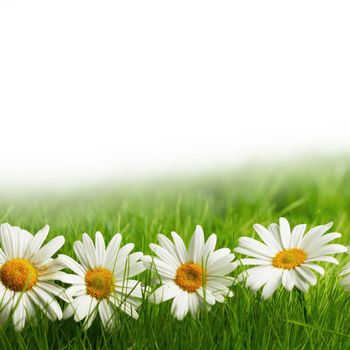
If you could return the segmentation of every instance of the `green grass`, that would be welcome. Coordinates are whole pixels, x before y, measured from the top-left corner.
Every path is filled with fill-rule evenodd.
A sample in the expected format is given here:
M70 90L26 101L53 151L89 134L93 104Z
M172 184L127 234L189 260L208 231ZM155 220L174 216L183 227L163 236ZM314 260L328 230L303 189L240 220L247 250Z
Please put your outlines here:
M123 234L123 242L134 242L137 249L150 254L148 244L156 240L156 233L161 232L167 235L173 230L184 236L187 244L196 224L201 224L207 236L214 231L218 236L218 247L235 247L240 236L245 235L254 236L252 225L257 222L267 225L278 220L279 216L286 216L292 224L306 223L310 226L334 221L334 230L344 234L338 243L348 244L350 240L350 167L348 163L329 162L306 171L301 167L274 166L269 172L251 167L232 174L215 175L199 180L193 177L186 182L152 183L146 188L129 184L122 188L109 187L96 192L86 188L84 192L68 196L35 198L29 197L13 200L5 199L0 202L0 221L21 226L34 233L47 223L51 225L50 238L61 233L67 240L61 251L74 257L72 246L73 241L81 238L83 231L92 234L99 229L108 240L117 230ZM53 323L41 317L37 326L27 325L22 333L16 334L10 324L0 329L0 349L203 349L345 349L350 347L350 309L349 294L340 287L338 274L342 265L350 259L347 254L339 255L340 266L322 264L326 269L325 277L318 277L318 284L304 295L295 290L289 293L281 289L270 299L265 301L240 285L232 287L235 295L224 304L216 304L211 313L202 313L197 321L188 316L181 323L170 316L170 302L155 306L145 302L141 308L139 321L120 314L120 327L111 333L105 332L97 319L87 332L83 332L81 326L70 319ZM150 278L145 273L141 278L146 281Z

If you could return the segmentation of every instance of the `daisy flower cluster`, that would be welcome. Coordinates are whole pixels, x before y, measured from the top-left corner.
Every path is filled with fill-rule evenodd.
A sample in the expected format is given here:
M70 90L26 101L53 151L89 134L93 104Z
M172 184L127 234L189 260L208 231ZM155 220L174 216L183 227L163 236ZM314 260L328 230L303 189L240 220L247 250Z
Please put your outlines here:
M141 252L133 252L134 243L122 244L122 235L117 232L107 244L101 232L96 233L93 241L88 234L84 233L81 241L74 242L73 247L76 259L62 253L54 257L65 243L64 236L58 236L45 244L49 231L47 225L34 235L23 229L7 224L0 225L0 325L11 320L16 331L21 331L27 322L35 321L39 310L52 321L73 317L76 322L81 322L84 329L89 328L97 316L105 329L112 330L118 323L121 312L137 320L140 307L145 300L155 304L171 301L170 312L176 319L181 320L189 314L195 319L201 310L209 311L217 303L224 303L227 298L233 296L232 286L241 283L255 293L260 290L263 299L271 297L280 286L291 292L295 287L304 293L317 283L316 273L324 275L325 269L318 262L339 263L331 254L347 252L347 248L342 245L330 243L342 235L336 232L328 233L333 223L313 227L307 232L305 223L291 228L286 218L280 218L279 224L271 224L266 228L258 223L253 226L260 240L242 236L234 252L247 256L238 260L229 248L216 249L217 235L212 233L206 240L202 227L197 225L187 248L179 233L171 232L171 239L162 234L158 234L158 244L151 243L150 248L154 255L145 255ZM341 284L350 291L350 262L341 273ZM151 285L146 285L138 279L145 270L149 270L153 277ZM231 275L235 268L250 266L235 276Z

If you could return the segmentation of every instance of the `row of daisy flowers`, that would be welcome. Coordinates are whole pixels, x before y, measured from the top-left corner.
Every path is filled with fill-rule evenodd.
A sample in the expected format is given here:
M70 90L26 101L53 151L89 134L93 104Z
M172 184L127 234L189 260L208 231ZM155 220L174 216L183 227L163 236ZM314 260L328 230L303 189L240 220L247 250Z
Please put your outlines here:
M94 242L85 232L82 236L82 240L74 242L73 247L77 260L63 254L53 257L63 245L65 240L63 236L56 237L44 245L49 229L47 225L34 235L23 229L5 224L0 225L0 323L4 324L11 318L16 331L21 331L29 320L36 319L38 308L52 321L73 317L76 322L82 321L84 329L88 329L98 314L105 329L110 330L118 323L118 312L121 311L134 318L138 319L138 310L144 298L154 303L159 303L172 300L171 313L180 321L189 313L195 318L200 309L210 310L216 302L223 303L226 297L232 297L233 293L229 288L235 283L242 282L254 292L260 290L263 298L269 298L281 284L288 292L295 288L305 292L318 281L314 272L324 275L325 270L315 262L339 263L331 254L347 252L347 248L339 244L328 244L342 235L336 232L327 233L333 223L312 227L306 234L306 224L297 225L292 230L286 218L280 218L279 224L272 224L267 228L258 224L253 226L261 241L248 237L241 237L235 252L248 256L237 261L229 248L216 249L217 238L216 234L211 234L206 241L201 226L197 225L188 247L176 232L171 232L172 240L162 234L157 235L159 244L149 244L155 256L146 256L141 252L133 252L134 243L121 244L122 238L120 233L115 234L106 247L102 233L96 232ZM153 288L144 285L134 278L147 269L153 271L155 276ZM350 289L350 262L342 272L343 277L341 284ZM229 275L240 265L253 266L234 277ZM67 302L63 312L57 298ZM71 285L66 288L56 283L57 281ZM64 272L63 269L70 269L71 273Z

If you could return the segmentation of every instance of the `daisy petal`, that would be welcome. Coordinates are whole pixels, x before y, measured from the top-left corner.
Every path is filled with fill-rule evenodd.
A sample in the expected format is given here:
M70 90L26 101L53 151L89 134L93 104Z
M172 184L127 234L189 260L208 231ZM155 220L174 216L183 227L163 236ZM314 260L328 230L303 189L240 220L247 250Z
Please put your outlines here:
M85 284L80 284L82 285L73 285L65 290L65 294L68 298L81 296L82 295L86 293L86 288Z
M105 258L105 243L102 235L101 232L97 231L95 235L95 239L96 255L96 261L97 265L102 266L104 262Z
M315 264L305 263L301 265L304 266L310 269L312 269L319 273L319 274L324 275L325 271L324 270L321 266Z
M109 243L106 250L105 255L105 259L104 264L107 268L112 269L114 266L116 261L116 257L118 254L119 249L122 238L121 234L120 233L116 233Z
M303 292L307 292L309 288L309 284L302 278L298 278L298 276L295 281L295 285L299 290Z
M157 258L153 258L149 256L143 256L142 260L146 268L154 270L158 274L162 277L173 279L175 278L176 274L176 270L169 265L165 263L161 260Z
M268 226L268 229L274 237L275 239L281 247L283 247L281 239L280 230L279 224L273 223Z
M345 246L338 244L328 244L330 245L326 245L318 249L316 249L309 253L308 256L310 259L315 257L320 256L331 254L342 253L347 251L347 249Z
M295 270L302 278L313 286L316 285L317 281L317 279L314 273L308 268L304 266L300 266L302 267L296 267Z
M292 270L284 270L282 274L282 284L286 290L291 291L293 288L295 284L295 278L294 271Z
M244 248L265 257L270 258L274 256L277 252L277 250L266 245L252 238L248 237L242 237L239 239L239 243L240 247Z
M75 253L78 259L83 266L86 270L90 269L92 266L87 256L88 254L89 253L85 251L85 248L81 241L76 241L75 243L74 241L73 248Z
M173 258L177 261L177 265L178 265L182 264L177 255L175 247L172 241L162 234L158 234L157 236L160 246L167 250L168 253L172 255Z
M85 284L85 281L83 277L78 275L70 274L64 274L66 275L62 276L61 281L65 283L73 284L77 284L82 285L80 284Z
M215 303L215 299L212 294L208 289L201 287L202 288L198 288L196 292L205 302L211 305L214 305Z
M85 318L88 314L89 310L93 309L93 306L96 305L96 299L92 298L88 295L83 296L79 298L79 303L77 303L74 314L74 320L78 322Z
M155 244L151 243L150 245L150 249L162 260L165 262L169 263L174 269L177 269L180 264L178 258L175 259L167 250Z
M108 302L106 300L102 300L102 301L98 306L98 311L103 325L105 329L110 330L113 328L115 319L115 312Z
M70 269L74 272L80 276L84 278L85 276L85 271L82 266L73 259L70 257L66 255L60 254L58 257L59 261L61 261L66 267Z
M24 299L22 298L20 293L16 293L18 294L15 294L14 303L13 322L14 327L17 332L21 331L24 328L26 319L26 315L24 303Z
M320 238L320 244L323 245L327 244L331 241L335 239L340 238L342 235L340 233L336 232L331 232L333 233L326 234Z
M184 264L187 260L187 253L185 245L183 241L179 235L175 232L171 232L172 237L174 242L174 244L178 257L182 264Z
M202 263L201 258L202 260L202 252L204 244L204 233L202 227L199 225L197 225L192 237L189 245L188 256L191 261L198 263Z
M86 257L91 267L96 266L97 266L96 251L93 242L90 237L87 233L84 233L82 236L82 243L84 247L86 253Z
M90 305L89 310L84 320L83 327L85 331L91 326L93 322L96 318L98 311L98 304L96 300L92 299Z
M40 265L45 262L62 247L65 241L64 237L62 236L57 236L48 243L41 248L39 250L36 254L32 260L34 264Z
M264 287L262 291L262 297L265 299L267 299L272 296L272 295L277 289L281 283L282 272L280 270L276 269L275 270L268 280Z
M274 237L269 230L268 230L263 226L259 224L252 225L259 236L267 246L274 248L275 251L278 251L282 249L282 247Z
M254 252L248 249L243 248L239 247L237 247L233 250L237 253L238 253L249 256L262 260L265 260L271 262L271 258L273 257L267 257L266 255L262 255Z
M186 315L188 311L188 293L184 291L181 291L173 300L171 310L172 314L179 320L182 320Z
M45 225L40 231L38 231L36 235L32 238L27 247L26 253L25 254L25 258L29 259L34 255L37 253L47 237L49 230L49 225Z
M337 265L339 264L338 260L333 257L329 256L319 256L312 258L308 258L305 262L307 263L315 261L320 261L329 262Z
M14 248L13 238L14 240L14 235L12 235L12 229L10 225L6 223L0 225L0 242L3 250L8 259L12 259L16 257L16 256L13 246Z
M314 227L308 232L305 235L302 239L299 246L304 249L306 250L309 248L309 244L314 244L312 243L318 240L318 239L332 227L333 223L331 222L325 225L321 225Z
M199 305L198 297L197 297L195 293L189 293L188 296L188 307L191 314L193 318L196 318L198 313Z
M290 248L291 238L291 231L289 223L285 218L280 218L279 222L282 245L286 249Z
M291 236L291 240L290 247L293 248L295 247L298 248L302 238L306 229L306 225L304 224L300 224L296 226L293 229Z
M267 260L254 258L244 258L239 260L240 264L245 265L271 265L271 260Z
M217 239L217 238L216 234L212 233L208 238L203 248L203 261L206 262L207 262L209 255L213 253L216 245Z
M181 291L179 287L175 285L171 286L167 285L162 285L162 286L155 290L150 296L150 301L151 301L156 304L172 299L178 295Z

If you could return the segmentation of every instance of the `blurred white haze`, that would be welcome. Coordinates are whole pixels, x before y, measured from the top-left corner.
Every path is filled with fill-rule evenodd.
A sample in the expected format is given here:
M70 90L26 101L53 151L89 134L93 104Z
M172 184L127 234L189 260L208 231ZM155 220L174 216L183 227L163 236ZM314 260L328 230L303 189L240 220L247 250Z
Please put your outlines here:
M252 160L269 161L277 159L283 160L308 153L333 155L350 151L350 1L172 1L34 1L0 0L0 188L72 187L102 182L107 179L136 180L197 172L216 171L239 166Z

